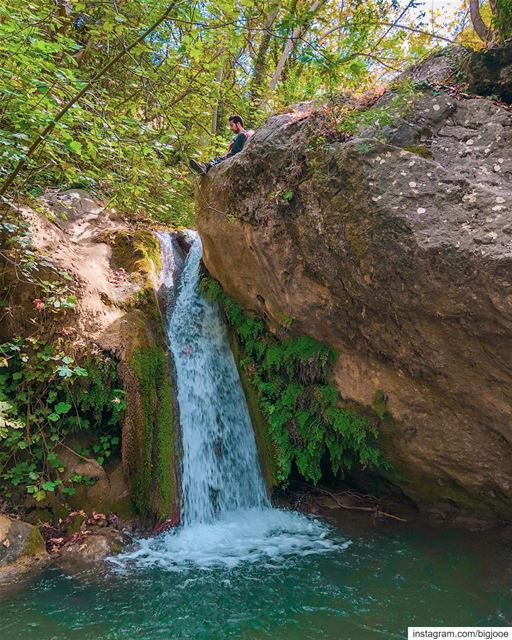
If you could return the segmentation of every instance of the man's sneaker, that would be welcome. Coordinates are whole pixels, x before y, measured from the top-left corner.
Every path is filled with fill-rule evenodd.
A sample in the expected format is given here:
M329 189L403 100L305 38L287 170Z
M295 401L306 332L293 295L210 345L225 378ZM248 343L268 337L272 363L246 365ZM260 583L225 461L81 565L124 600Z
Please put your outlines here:
M206 169L206 165L200 163L193 159L189 159L189 165L191 169L198 173L202 175L206 175L207 171Z

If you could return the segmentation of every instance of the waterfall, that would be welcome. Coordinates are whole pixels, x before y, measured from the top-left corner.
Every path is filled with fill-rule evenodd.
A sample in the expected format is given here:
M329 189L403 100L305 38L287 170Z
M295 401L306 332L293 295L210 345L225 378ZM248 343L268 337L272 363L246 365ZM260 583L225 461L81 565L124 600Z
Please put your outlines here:
M170 570L180 570L193 565L203 567L218 565L232 567L244 562L278 562L289 556L327 552L347 546L348 542L336 543L328 538L329 528L318 520L299 513L272 507L267 496L248 408L228 339L227 330L218 306L204 298L198 291L199 274L202 246L198 235L191 232L192 244L185 263L170 235L160 234L164 264L164 271L161 282L168 303L167 330L174 363L183 451L182 472L182 525L176 529L152 538L138 540L136 550L110 560L117 565L133 562L143 565L157 565Z
M184 454L182 468L182 517L184 524L210 522L226 513L245 508L269 506L258 458L258 454L250 417L234 359L230 347L226 328L217 305L211 304L198 293L199 268L202 252L201 241L197 235L192 245L182 274L175 304L168 322L169 342L176 370L176 380Z

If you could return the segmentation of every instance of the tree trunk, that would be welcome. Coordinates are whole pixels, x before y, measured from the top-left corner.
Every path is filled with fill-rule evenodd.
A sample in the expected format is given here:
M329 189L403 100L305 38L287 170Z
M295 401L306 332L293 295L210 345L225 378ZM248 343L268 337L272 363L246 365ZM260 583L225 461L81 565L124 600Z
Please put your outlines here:
M250 92L251 98L251 106L254 112L260 106L262 95L265 73L267 66L267 60L268 52L271 40L271 34L270 30L276 18L279 11L279 6L275 9L271 10L267 17L264 28L264 32L262 36L254 63L254 69Z
M493 35L491 29L486 26L481 17L480 12L479 0L470 0L470 15L473 26L476 32L480 39L486 43L491 41Z
M274 91L282 74L287 59L293 48L296 39L302 35L305 29L305 24L300 24L293 31L291 37L288 38L269 85L269 90ZM309 10L309 15L312 16L320 6L324 0L314 0Z

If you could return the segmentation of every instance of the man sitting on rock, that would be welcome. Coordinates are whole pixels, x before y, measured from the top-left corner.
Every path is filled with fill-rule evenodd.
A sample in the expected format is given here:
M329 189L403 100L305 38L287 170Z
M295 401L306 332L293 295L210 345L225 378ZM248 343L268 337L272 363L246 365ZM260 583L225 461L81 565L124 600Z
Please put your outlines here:
M246 141L251 133L244 129L244 123L242 117L238 115L232 115L229 119L229 127L232 132L236 134L233 138L229 146L227 153L223 156L215 157L206 164L200 163L193 159L189 159L189 164L192 169L198 173L205 175L212 167L242 151Z

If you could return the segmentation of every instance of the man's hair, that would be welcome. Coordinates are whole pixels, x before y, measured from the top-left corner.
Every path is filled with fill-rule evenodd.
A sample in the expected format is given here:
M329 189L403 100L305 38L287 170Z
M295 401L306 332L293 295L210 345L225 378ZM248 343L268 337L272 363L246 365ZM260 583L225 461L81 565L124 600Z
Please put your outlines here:
M239 115L233 115L229 117L229 122L232 122L236 124L240 124L242 127L243 128L244 127L244 123L243 118Z

